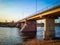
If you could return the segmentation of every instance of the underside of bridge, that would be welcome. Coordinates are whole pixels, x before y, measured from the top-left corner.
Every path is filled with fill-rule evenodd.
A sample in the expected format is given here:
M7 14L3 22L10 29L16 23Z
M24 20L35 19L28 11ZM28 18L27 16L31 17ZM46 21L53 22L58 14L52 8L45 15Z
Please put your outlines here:
M55 37L55 25L54 20L60 16L60 5L59 5L57 6L56 6L44 11L36 14L32 16L25 18L19 21L21 25L21 30L19 31L26 32L30 32L29 34L33 35L31 33L32 32L36 32L37 28L37 25L36 20L44 19L44 28L43 39L54 39Z

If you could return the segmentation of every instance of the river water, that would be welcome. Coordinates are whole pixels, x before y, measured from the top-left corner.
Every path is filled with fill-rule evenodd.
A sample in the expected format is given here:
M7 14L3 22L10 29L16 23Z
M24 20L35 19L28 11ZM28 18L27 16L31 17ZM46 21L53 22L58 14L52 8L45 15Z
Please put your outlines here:
M4 27L0 27L0 45L14 45L14 44L23 42L22 36L19 35L22 33L20 33L18 28L14 28ZM43 33L44 27L37 27L37 33L36 37L39 39L42 39L43 37ZM60 27L56 26L55 29L56 37L60 37Z

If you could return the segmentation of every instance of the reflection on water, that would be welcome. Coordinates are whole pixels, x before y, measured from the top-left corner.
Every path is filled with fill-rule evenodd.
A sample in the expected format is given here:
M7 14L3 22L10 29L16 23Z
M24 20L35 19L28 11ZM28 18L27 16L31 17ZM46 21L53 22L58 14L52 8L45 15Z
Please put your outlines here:
M37 37L38 39L42 39L43 38L43 30L44 30L44 27L37 27L37 32L36 31L31 31L31 32L20 32L18 28L8 28L8 27L0 27L0 45L12 45L17 43L21 43L22 41L26 41L28 39L36 38ZM56 37L60 37L60 27L55 27ZM37 34L36 34L37 33Z
M29 39L35 38L36 36L36 31L27 31L23 32L20 32L20 36L22 37L23 41L25 41Z
M43 35L44 27L37 27L37 33L36 31L34 32L19 32L21 33L20 36L21 36L23 40L32 39L30 38L35 38L36 36L36 38L41 40L42 38L43 40ZM56 37L60 37L60 27L56 26L55 29L55 35Z
M37 27L37 35L36 35L38 39L43 39L43 33L44 27Z
M37 27L37 38L39 39L43 39L43 35L44 27ZM60 27L59 26L55 26L55 35L56 37L60 37Z
M60 27L56 26L55 29L56 37L60 37Z

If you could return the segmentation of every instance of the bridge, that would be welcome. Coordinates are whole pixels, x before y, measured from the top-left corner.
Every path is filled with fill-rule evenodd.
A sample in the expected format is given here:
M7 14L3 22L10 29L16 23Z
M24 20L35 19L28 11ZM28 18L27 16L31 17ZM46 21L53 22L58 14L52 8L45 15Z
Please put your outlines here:
M48 9L41 12L36 13L38 14L32 14L34 15L30 16L18 21L20 23L18 23L20 28L22 29L19 31L26 32L36 32L37 30L37 24L36 20L38 20L43 19L44 21L44 26L43 39L54 39L55 37L55 19L57 19L60 15L60 5L56 5L58 6L54 6Z

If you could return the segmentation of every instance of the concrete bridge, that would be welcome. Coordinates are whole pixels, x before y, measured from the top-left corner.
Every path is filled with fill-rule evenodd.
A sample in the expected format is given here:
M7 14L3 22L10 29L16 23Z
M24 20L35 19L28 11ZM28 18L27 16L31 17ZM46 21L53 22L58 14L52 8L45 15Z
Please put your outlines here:
M28 32L35 32L37 29L37 24L36 20L44 19L44 27L43 38L46 39L54 39L55 37L55 24L54 20L60 16L60 5L56 5L58 6L54 6L48 9L43 11L36 14L34 14L31 16L30 16L18 21L19 23L19 25L21 29L20 31L25 32L25 31Z

